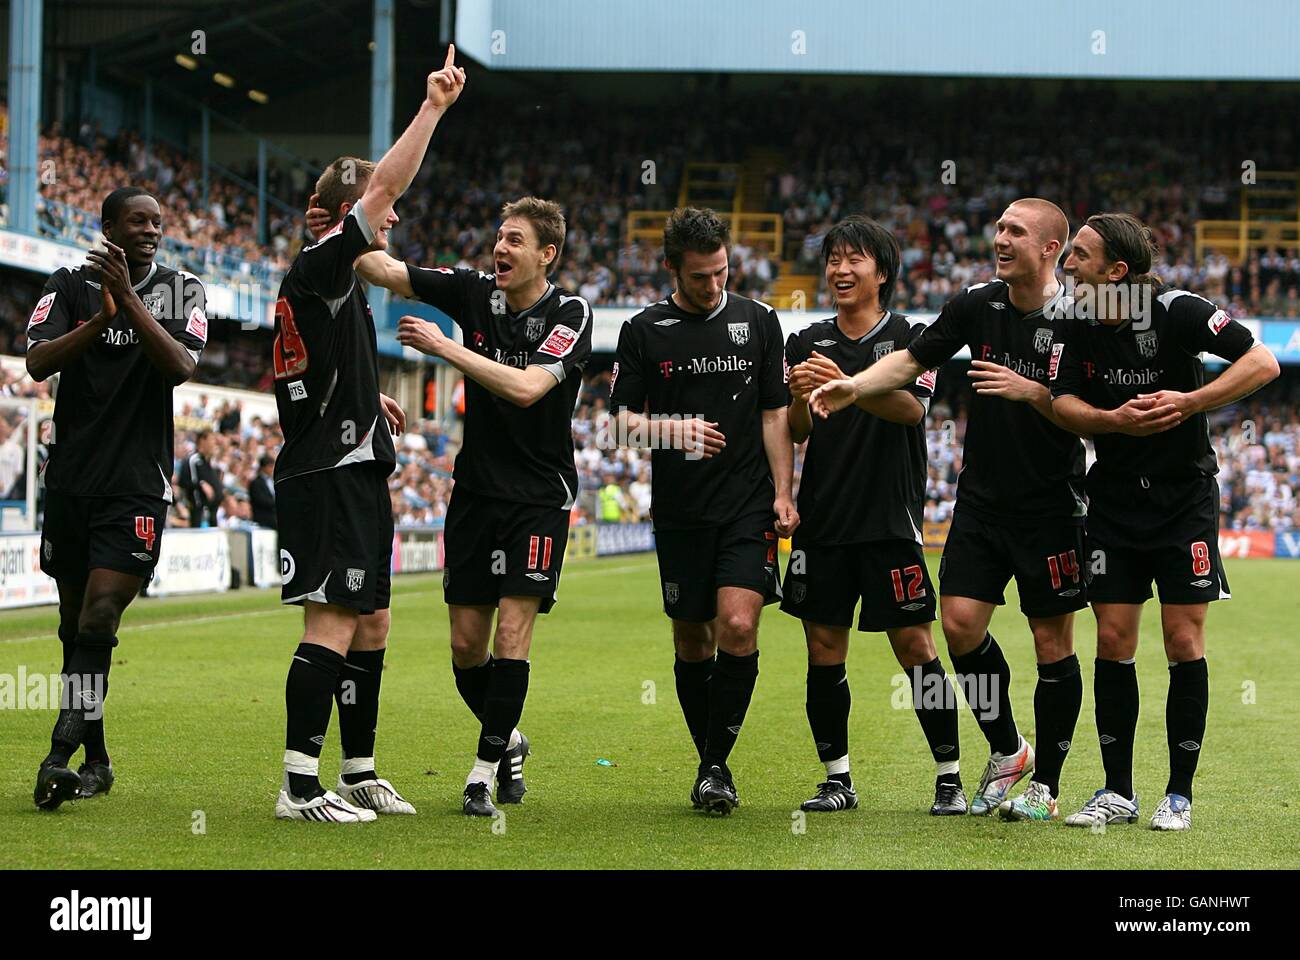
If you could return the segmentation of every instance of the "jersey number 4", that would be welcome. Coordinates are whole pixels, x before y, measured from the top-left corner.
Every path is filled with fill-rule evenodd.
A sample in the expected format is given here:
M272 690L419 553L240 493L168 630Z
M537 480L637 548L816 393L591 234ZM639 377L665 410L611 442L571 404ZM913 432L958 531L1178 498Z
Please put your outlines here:
M276 379L282 379L303 374L308 369L308 356L305 343L297 327L292 307L286 298L281 298L277 301L275 311L276 322L279 330L274 343L273 352L274 375Z

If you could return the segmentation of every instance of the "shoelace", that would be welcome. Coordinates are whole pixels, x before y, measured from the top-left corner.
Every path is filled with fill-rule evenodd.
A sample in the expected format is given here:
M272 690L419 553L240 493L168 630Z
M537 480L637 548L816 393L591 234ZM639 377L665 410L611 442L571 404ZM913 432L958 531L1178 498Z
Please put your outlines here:
M942 803L948 803L954 801L960 792L960 788L954 784L945 783L940 785L937 794L937 800Z
M997 776L999 772L999 761L991 757L988 762L984 773L981 779L977 794L983 794L986 789Z

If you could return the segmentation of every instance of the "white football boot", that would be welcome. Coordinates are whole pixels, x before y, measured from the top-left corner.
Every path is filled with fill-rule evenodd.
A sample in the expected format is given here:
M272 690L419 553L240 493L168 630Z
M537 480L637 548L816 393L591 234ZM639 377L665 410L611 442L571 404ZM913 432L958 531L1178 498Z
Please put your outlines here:
M286 790L281 790L276 805L275 814L278 819L295 820L324 823L357 823L372 822L378 818L373 810L353 806L333 791L327 791L322 795L306 801L301 801L293 797Z
M1139 807L1137 794L1130 801L1115 791L1099 789L1084 805L1079 812L1067 816L1063 822L1068 826L1089 828L1116 823L1134 823L1138 818Z
M1191 801L1179 794L1167 794L1158 804L1151 820L1150 829L1164 831L1185 831L1191 829Z
M372 811L381 815L415 815L416 809L398 793L388 780L380 778L363 780L355 784L347 784L340 779L335 789L337 794L346 802L356 807Z

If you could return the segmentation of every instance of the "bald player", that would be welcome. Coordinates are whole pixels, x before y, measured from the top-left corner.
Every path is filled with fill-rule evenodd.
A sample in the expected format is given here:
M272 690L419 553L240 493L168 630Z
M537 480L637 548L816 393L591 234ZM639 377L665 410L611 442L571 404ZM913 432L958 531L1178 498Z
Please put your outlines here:
M1005 819L1048 820L1056 817L1060 775L1081 706L1082 684L1073 644L1073 613L1087 604L1082 538L1086 509L1083 497L1084 449L1079 438L1062 427L1053 412L1048 384L1049 354L1057 321L1069 304L1055 270L1068 238L1068 220L1057 205L1037 198L1014 201L996 223L996 280L970 287L947 303L936 320L905 349L891 353L850 379L833 380L812 393L809 404L820 417L853 404L865 408L874 399L906 386L968 346L973 360L967 374L973 387L954 514L940 567L940 617L954 669L992 753L968 810L985 816L1000 808ZM1034 704L1037 751L1018 733L1009 698L1010 667L988 628L996 606L1004 604L1004 588L1013 576L1034 641L1039 672ZM1007 800L1011 788L1028 774L1033 776L1023 796ZM965 795L954 792L951 809L935 813L965 813Z

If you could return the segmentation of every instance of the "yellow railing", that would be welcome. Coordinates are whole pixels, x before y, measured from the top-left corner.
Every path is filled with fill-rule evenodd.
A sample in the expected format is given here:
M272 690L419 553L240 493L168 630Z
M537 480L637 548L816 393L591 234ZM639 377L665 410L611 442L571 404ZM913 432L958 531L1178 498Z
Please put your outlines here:
M1300 247L1300 221L1226 220L1203 220L1196 223L1195 238L1196 256L1199 262L1208 251L1218 251L1236 265L1242 265L1251 249Z
M722 219L729 222L733 239L753 247L763 247L775 256L780 258L783 225L781 215L774 213L735 213L716 211ZM659 246L662 242L664 224L671 211L632 211L626 217L626 237L628 242L649 243Z

